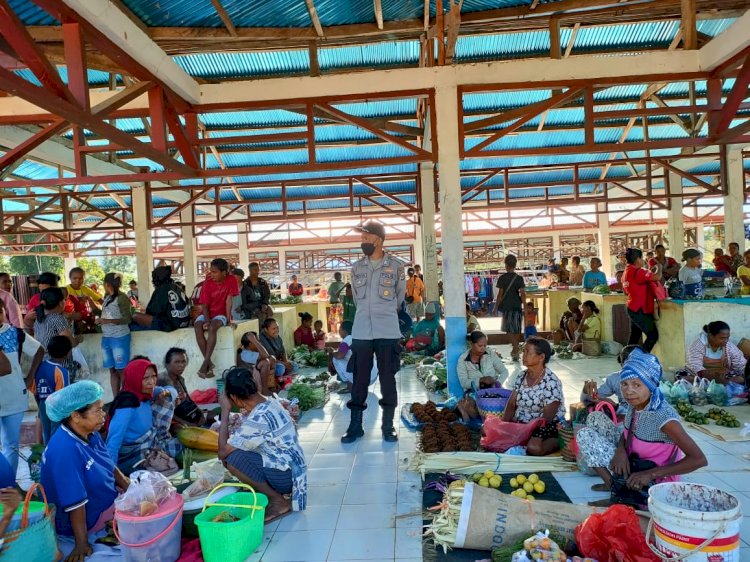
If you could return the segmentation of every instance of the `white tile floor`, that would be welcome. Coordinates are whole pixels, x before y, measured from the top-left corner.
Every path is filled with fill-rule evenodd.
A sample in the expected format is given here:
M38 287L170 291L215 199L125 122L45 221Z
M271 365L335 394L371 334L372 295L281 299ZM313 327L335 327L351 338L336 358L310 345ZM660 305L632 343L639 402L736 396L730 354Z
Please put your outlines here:
M340 562L358 560L412 562L422 560L421 521L421 481L418 475L406 469L416 446L416 434L405 428L399 428L400 440L394 444L383 442L380 433L380 415L376 394L380 392L376 385L368 400L368 409L365 413L365 437L354 444L344 445L338 440L348 425L349 416L345 404L347 397L335 395L323 409L303 414L299 428L300 439L309 463L309 507L304 513L295 513L266 528L263 543L249 560L268 562ZM744 457L750 452L750 443L720 443L698 432L690 431L708 456L709 466L685 478L690 481L716 486L735 494L743 503L744 513L742 560L750 560L750 460ZM578 360L553 360L552 367L563 383L566 403L578 402L583 381L589 378L601 378L618 368L612 357ZM556 474L565 492L576 504L603 498L606 494L591 492L590 488L597 480L576 472ZM430 396L409 367L399 375L399 403L428 400ZM511 376L518 372L518 364L511 364ZM509 350L500 346L500 350L507 358Z

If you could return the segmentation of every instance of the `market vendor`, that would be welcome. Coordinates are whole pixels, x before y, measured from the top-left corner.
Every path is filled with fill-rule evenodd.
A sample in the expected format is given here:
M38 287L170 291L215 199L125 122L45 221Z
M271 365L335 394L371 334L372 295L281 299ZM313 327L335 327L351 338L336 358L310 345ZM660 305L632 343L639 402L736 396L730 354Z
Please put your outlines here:
M583 313L581 309L581 301L575 297L570 297L567 301L567 305L568 309L562 315L559 322L559 326L554 335L556 341L568 340L569 341L575 341L576 332L583 317Z
M708 464L703 453L695 442L686 432L675 409L667 403L659 388L662 376L662 368L656 356L635 348L626 360L620 373L620 383L623 396L629 406L625 419L623 436L609 416L601 412L594 412L588 415L585 427L579 430L576 437L580 453L586 463L603 479L604 483L595 486L594 490L603 491L610 490L615 479L625 479L628 487L634 490L641 490L655 483L679 480L678 476L692 472ZM651 468L645 468L643 461L651 461ZM644 470L634 471L639 463Z
M184 374L189 362L186 349L171 346L166 353L164 363L166 370L164 374L159 376L157 384L171 391L175 405L173 423L179 426L202 426L206 421L206 415L190 397Z
M600 285L607 285L607 277L605 273L600 270L602 264L600 258L594 256L590 261L590 270L584 273L583 280L583 286L585 290L591 290Z
M581 308L583 315L581 321L578 325L575 334L575 340L576 344L572 347L573 351L582 351L583 340L600 340L602 331L601 320L599 316L599 310L594 301L588 300L582 304Z
M251 331L243 334L240 341L241 346L237 351L236 365L246 368L252 372L261 393L266 396L270 395L270 390L277 388L275 376L276 359L270 355L260 342L256 333Z
M277 519L291 512L305 510L307 501L307 466L293 421L285 409L275 400L268 400L260 394L254 379L247 369L236 367L229 370L225 376L225 390L219 397L222 421L219 432L219 457L234 476L269 498L265 513L265 524ZM234 406L244 413L239 428L229 437L229 414ZM291 499L286 499L285 495L291 495Z
M279 326L276 320L271 317L263 321L262 328L259 338L261 344L276 361L275 368L275 376L279 377L286 374L289 375L296 373L299 368L297 364L289 360L282 339L279 334Z
M730 328L728 324L722 321L714 321L703 326L703 331L687 350L687 363L688 371L698 376L724 384L731 382L742 384L745 382L744 376L747 360L742 352L735 344L730 341Z
M306 345L311 350L316 349L315 340L313 329L313 316L307 312L302 312L297 315L301 320L301 324L294 332L294 340L295 346Z
M695 249L687 249L682 254L682 260L686 263L679 271L678 277L683 285L683 297L702 297L704 293L702 262L702 256L701 252Z
M55 523L63 552L67 555L66 562L82 562L93 552L92 544L97 537L92 535L104 529L107 522L112 521L114 514L114 502L119 490L126 490L130 481L117 467L99 433L105 422L102 399L103 389L93 381L81 380L51 394L46 401L47 414L53 422L61 423L60 429L53 434L42 457L41 472L41 481L48 499L55 507Z
M480 329L479 321L476 317L472 312L470 305L467 302L466 307L466 315L467 331L467 335L471 334L474 331Z
M248 274L241 287L242 307L243 314L245 319L250 319L257 318L261 324L267 319L273 318L273 310L270 305L271 294L269 285L265 279L259 276L260 270L260 265L256 262L249 263Z
M171 332L177 329L189 327L190 321L190 307L187 297L184 292L172 279L172 266L159 266L152 271L151 277L154 290L147 305L145 313L139 312L133 313L133 323L130 330L154 330L166 332Z
M167 389L157 386L157 367L146 359L135 359L128 364L124 371L122 389L109 408L106 444L110 454L124 473L130 474L152 449L159 450L173 458L181 451L182 447L169 433L175 410L175 404L171 393Z
M443 328L440 324L440 319L436 312L436 308L435 303L428 303L425 309L425 318L416 323L412 329L412 335L405 345L406 349L411 352L418 351L422 351L429 355L433 355L445 348L445 332Z
M544 423L535 429L527 445L527 456L544 456L559 450L557 423L565 418L565 408L561 381L547 366L553 353L550 343L541 337L534 336L526 340L523 352L522 362L526 369L517 378L503 416L503 420L527 424L543 417Z
M495 352L487 349L488 342L485 334L478 329L468 335L470 347L467 353L460 356L457 365L457 372L459 380L464 391L471 391L476 389L502 386L508 377L508 371L501 359Z

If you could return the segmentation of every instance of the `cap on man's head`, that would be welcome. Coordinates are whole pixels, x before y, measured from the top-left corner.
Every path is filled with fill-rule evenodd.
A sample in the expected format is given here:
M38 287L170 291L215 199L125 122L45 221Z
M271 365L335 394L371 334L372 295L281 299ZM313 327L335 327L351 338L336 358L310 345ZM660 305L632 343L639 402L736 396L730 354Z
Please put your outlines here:
M385 240L386 236L385 233L385 229L383 225L377 222L373 221L369 221L356 229L363 233L372 234L378 236L381 240Z
M435 303L431 302L426 305L425 309L425 313L428 314L436 314L436 308Z

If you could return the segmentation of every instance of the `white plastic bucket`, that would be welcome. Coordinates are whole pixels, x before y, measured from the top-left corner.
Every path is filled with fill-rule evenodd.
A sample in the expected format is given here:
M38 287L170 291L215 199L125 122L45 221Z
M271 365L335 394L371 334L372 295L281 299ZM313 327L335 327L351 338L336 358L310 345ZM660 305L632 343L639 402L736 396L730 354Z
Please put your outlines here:
M156 512L148 516L140 517L116 511L115 515L114 526L115 533L121 545L124 562L175 562L180 556L183 507L184 500L179 494L161 504Z
M654 540L651 549L663 559L675 562L740 562L740 529L742 521L742 514L739 501L734 496L717 488L684 482L673 482L654 485L649 490L648 506L652 517L648 528L647 539L651 545L651 535L653 530Z

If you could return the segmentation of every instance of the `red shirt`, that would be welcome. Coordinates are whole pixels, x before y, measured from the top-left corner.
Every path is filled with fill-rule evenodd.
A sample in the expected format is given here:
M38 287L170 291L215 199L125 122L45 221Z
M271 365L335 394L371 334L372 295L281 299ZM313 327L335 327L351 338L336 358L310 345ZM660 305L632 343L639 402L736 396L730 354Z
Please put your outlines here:
M299 326L294 333L294 340L296 346L302 345L306 345L311 348L315 348L315 338L312 329Z
M622 279L623 292L628 296L627 303L627 307L634 312L641 311L646 314L654 314L654 302L655 296L651 284L653 273L649 270L640 267L638 268L631 264L628 264L624 272Z
M716 271L719 272L732 273L731 261L731 257L725 256L716 257L712 260Z
M36 293L32 295L27 306L27 312L32 310L41 304L40 297L41 293ZM69 297L64 301L64 307L63 314L71 314L75 312L75 305Z
M209 317L207 321L219 316L226 316L228 307L231 311L231 306L227 307L227 298L239 295L239 288L237 278L232 275L227 275L223 282L219 283L211 279L206 280L202 286L198 300L198 304L207 305ZM228 320L231 320L231 313Z

